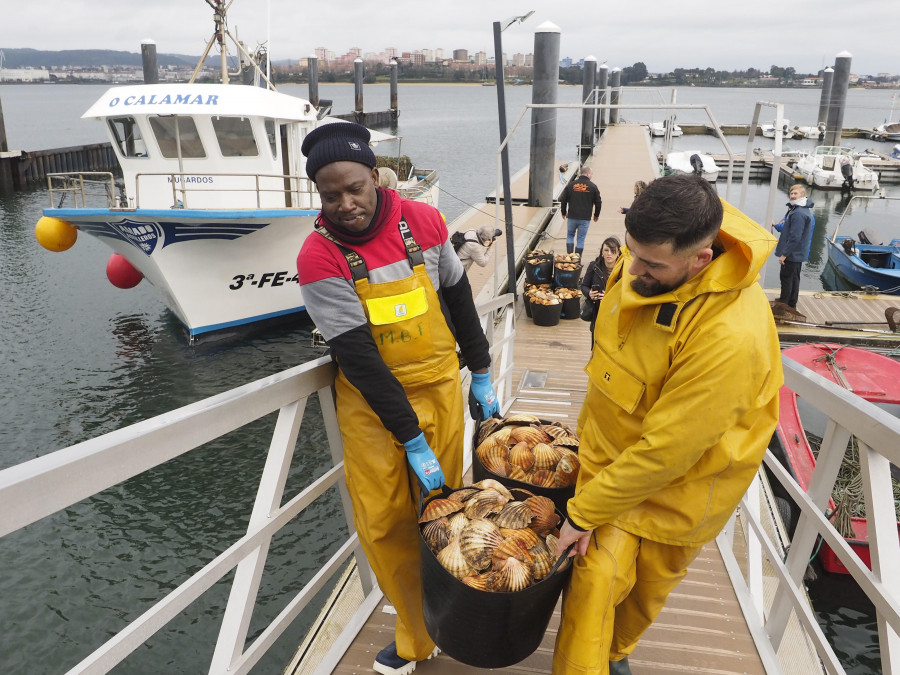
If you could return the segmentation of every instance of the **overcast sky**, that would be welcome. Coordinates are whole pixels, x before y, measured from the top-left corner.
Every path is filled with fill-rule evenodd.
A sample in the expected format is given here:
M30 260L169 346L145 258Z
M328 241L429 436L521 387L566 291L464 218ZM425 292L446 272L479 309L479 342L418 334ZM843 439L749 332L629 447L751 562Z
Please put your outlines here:
M547 21L557 25L561 34L560 56L577 60L590 54L616 68L643 61L650 72L666 72L675 68L710 67L720 70L793 66L799 72L814 72L833 63L836 55L846 50L852 54L851 71L858 74L900 73L900 41L897 37L892 0L791 0L783 2L747 2L732 0L555 1L541 0L452 0L441 2L410 1L333 0L315 3L302 0L236 0L229 11L229 28L251 47L270 39L273 60L308 56L317 47L326 47L339 55L356 46L367 52L379 52L390 46L402 51L443 48L448 56L456 48L493 53L492 23L536 10L525 23L513 25L503 33L503 49L508 54L533 52L535 30ZM29 0L6 10L0 23L0 49L26 47L50 50L100 48L139 52L142 39L154 39L160 52L200 55L213 31L212 10L204 0Z

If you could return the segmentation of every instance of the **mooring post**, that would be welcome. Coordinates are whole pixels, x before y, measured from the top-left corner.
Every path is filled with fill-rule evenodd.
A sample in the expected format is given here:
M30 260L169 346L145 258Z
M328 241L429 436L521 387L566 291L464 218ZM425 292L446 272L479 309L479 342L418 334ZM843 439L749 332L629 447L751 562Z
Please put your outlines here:
M398 93L398 62L393 58L390 63L390 112L392 120L397 120L399 116Z
M836 55L833 80L829 100L828 116L824 141L824 145L835 146L840 146L843 119L847 93L849 86L850 66L852 55L845 51Z
M614 105L619 104L621 91L621 68L617 67L612 69L610 76L610 88L611 90L610 103ZM609 121L611 125L618 124L619 112L617 108L610 109Z
M598 103L609 103L609 95L607 90L609 82L609 69L606 63L599 65L598 74L598 88L600 96ZM608 115L606 109L600 109L598 112L598 127L601 134L603 129L607 126Z
M818 114L817 124L823 124L827 125L828 117L828 112L832 87L833 83L834 69L829 67L823 71L822 89L820 97L820 102Z
M595 109L587 108L582 111L580 157L583 163L591 153L593 146L593 122L595 115ZM594 89L596 69L596 57L590 55L585 58L583 64L583 79L582 104L594 104Z
M308 78L309 76L308 87L309 101L314 108L318 108L319 104L318 79L319 79L318 70L318 60L316 56L312 55L307 58L308 70Z
M357 122L361 124L365 124L365 117L363 101L363 58L357 57L354 61L354 75L355 97L355 117Z
M0 157L0 194L7 194L13 192L14 189L12 164L14 160L12 158ZM0 101L0 152L9 152L2 107L2 101Z
M157 84L159 80L157 53L156 43L150 39L146 39L141 42L141 48L143 75L143 80L145 84Z
M531 132L529 185L528 202L530 206L545 207L552 207L554 182L556 177L555 164L557 121L557 109L532 109L531 122ZM559 73L560 28L551 22L545 22L536 29L535 37L532 104L557 104Z

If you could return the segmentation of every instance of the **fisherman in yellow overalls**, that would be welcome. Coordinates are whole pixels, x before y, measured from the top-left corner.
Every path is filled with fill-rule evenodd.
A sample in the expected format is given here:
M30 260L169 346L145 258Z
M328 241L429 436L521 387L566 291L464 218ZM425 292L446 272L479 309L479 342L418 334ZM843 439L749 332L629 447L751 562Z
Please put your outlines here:
M561 530L557 556L574 543L576 557L570 586L565 593L553 664L553 675L628 675L628 658L704 545L718 534L755 476L777 422L779 389L783 382L778 336L765 293L758 282L759 271L776 243L772 235L721 199L704 179L683 174L656 179L635 200L625 217L625 252L612 271L598 310L591 359L586 368L590 384L578 419L581 467L574 496L567 504L568 517Z
M396 640L379 652L372 667L381 674L405 675L437 651L424 625L417 522L418 491L461 486L463 407L456 343L472 372L471 392L486 417L499 411L489 374L490 356L465 273L449 240L447 228L439 211L428 205L403 199L393 190L379 188L375 157L368 145L369 131L353 123L333 123L318 127L303 140L307 174L316 182L323 206L315 232L308 236L297 259L298 275L306 309L327 341L340 370L335 385L338 420L344 446L346 481L353 505L355 528L381 589L397 611Z

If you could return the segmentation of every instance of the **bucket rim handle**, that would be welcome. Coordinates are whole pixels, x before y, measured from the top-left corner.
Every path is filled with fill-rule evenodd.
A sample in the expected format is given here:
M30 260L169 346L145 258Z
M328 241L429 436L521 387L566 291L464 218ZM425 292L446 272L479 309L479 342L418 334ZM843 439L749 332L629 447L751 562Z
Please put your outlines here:
M574 548L577 542L573 542L568 546L555 563L547 575L549 577L559 570L562 565L569 557L569 555Z

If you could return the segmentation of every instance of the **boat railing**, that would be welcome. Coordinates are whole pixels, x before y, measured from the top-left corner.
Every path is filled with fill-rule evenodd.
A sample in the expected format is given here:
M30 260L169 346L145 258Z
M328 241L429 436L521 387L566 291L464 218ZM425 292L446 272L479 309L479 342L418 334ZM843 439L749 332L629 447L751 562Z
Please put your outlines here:
M61 173L46 173L51 207L61 208L67 199L71 196L73 208L85 208L90 198L99 195L100 201L105 201L107 208L115 208L121 204L121 192L116 184L114 175L110 172L61 172Z
M203 195L214 193L229 195L248 193L254 195L253 203L239 208L253 209L270 208L269 200L263 198L268 195L284 195L277 199L281 208L318 208L318 194L313 183L308 177L284 174L237 173L202 173L205 178L226 178L237 179L220 186L213 182L192 182L188 180L198 176L197 172L189 173L147 173L135 174L135 208L141 209L141 186L149 181L165 178L171 187L172 199L171 208L192 208L191 200ZM153 200L159 198L159 191L153 190ZM236 181L251 179L252 183L240 183Z
M754 639L768 673L784 672L778 658L791 615L795 615L828 673L845 673L834 650L819 625L805 595L804 574L820 539L829 545L876 609L882 672L900 674L900 574L900 548L890 464L900 465L900 421L889 413L797 363L783 357L785 384L806 402L829 418L808 491L804 491L770 451L766 453L765 466L800 508L800 517L784 558L776 536L764 529L759 488L755 485L743 498L738 512L716 540ZM872 568L867 567L827 517L828 502L851 436L857 438ZM766 590L764 579L774 575L778 588ZM756 481L767 480L762 470Z
M847 203L841 215L841 217L832 235L831 240L833 244L836 240L845 217L853 211L851 207L855 201L867 202L871 200L900 200L900 197L888 197L883 192L873 195L853 195Z
M277 416L246 533L186 580L172 582L173 590L67 672L71 674L108 673L233 570L231 587L208 672L232 675L249 672L282 633L328 582L338 576L345 562L354 555L365 598L316 672L332 672L327 659L338 659L382 597L354 530L351 505L344 481L343 450L332 391L336 368L329 358L324 357L203 400L0 471L0 538L196 449L239 428L277 411ZM281 612L248 643L248 635L271 542L280 532L332 487L338 488L350 534L304 587L284 601ZM308 401L317 397L334 466L295 495L285 495L287 478ZM501 406L511 394L514 327L513 295L509 294L477 306L491 346L496 390ZM473 423L466 412L466 451L470 454ZM464 382L468 382L468 370L463 370Z

